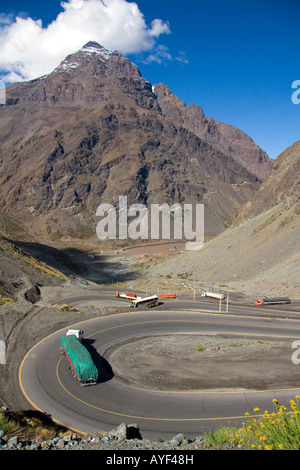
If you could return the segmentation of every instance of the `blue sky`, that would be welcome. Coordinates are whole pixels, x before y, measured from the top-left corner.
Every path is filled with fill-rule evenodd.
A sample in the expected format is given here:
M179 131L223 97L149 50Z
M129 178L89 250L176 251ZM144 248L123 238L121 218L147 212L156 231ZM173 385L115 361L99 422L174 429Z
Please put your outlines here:
M207 1L197 0L136 0L137 10L129 11L130 2L125 0L103 0L106 10L110 2L116 6L110 10L109 30L105 34L103 24L97 23L94 15L93 23L89 24L92 9L99 0L66 0L64 7L56 0L49 2L12 0L0 8L0 38L3 46L0 50L0 71L4 80L22 75L24 79L33 78L40 70L33 60L26 59L28 50L40 65L52 67L60 62L61 57L78 49L76 29L85 39L84 28L92 32L89 40L96 40L109 49L117 49L138 65L143 76L153 84L161 82L187 104L198 104L205 114L227 124L231 124L245 131L273 159L300 138L300 104L292 103L292 83L300 79L299 53L300 39L300 0L254 0L250 1L224 0ZM82 3L89 3L90 9L81 14L80 19L75 14ZM131 30L122 26L122 15L131 26ZM39 44L43 44L48 54L38 49ZM17 15L24 20L16 24ZM40 41L35 39L48 31ZM68 2L72 3L73 9L67 8ZM65 31L66 36L62 40L61 31ZM32 37L32 44L26 38ZM72 28L70 35L67 28ZM15 56L15 64L11 58Z

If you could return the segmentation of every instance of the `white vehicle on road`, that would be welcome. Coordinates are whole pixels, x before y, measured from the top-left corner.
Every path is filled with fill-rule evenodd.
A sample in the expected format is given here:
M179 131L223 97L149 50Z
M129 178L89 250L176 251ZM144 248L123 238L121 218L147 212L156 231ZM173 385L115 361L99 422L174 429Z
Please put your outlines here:
M83 338L83 336L84 332L82 330L78 329L68 329L66 333L66 336L73 335L75 335L80 342L82 342Z
M203 292L201 295L201 297L207 297L216 299L221 300L225 299L225 295L223 293L211 292Z

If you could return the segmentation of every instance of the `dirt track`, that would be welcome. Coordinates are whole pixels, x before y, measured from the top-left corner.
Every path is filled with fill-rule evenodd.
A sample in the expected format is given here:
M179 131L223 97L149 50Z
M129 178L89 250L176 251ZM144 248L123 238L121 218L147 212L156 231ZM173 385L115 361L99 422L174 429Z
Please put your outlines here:
M159 390L213 390L228 389L250 390L279 388L299 386L299 369L291 362L291 343L287 341L260 341L234 337L190 335L177 335L173 335L149 337L128 342L112 352L107 351L106 356L117 378L127 383L147 388Z

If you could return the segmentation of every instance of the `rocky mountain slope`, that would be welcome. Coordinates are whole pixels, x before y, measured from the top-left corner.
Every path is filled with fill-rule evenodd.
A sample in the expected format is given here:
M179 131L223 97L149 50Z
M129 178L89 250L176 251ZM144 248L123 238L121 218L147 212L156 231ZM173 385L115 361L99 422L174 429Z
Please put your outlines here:
M289 295L293 299L300 299L300 254L299 250L300 226L300 141L298 141L279 156L269 176L252 199L246 203L238 215L233 226L225 231L217 237L204 245L203 249L198 252L181 254L176 258L151 268L149 274L160 275L172 273L175 277L183 273L189 273L190 278L202 281L223 290L241 291L250 295Z
M217 234L230 225L237 210L255 194L272 162L247 136L236 129L215 123L218 134L217 140L208 138L211 133L207 127L203 133L190 126L191 119L178 120L167 109L166 102L161 96L162 86L154 87L142 77L137 67L119 53L108 51L96 43L89 43L79 51L67 57L51 74L29 82L10 85L7 90L7 104L0 107L0 138L2 143L0 153L0 185L1 189L0 210L44 240L60 241L96 239L96 208L102 203L116 204L120 195L128 196L128 204L175 203L181 204L191 202L204 203L206 208L206 235ZM199 113L199 129L205 118Z
M53 247L41 244L40 240L32 238L32 234L26 230L7 215L0 213L0 306L4 298L10 301L33 304L40 300L41 290L44 286L58 287L67 280L71 274L77 276L84 276L86 273L84 266L72 259L67 252L59 250Z
M236 225L263 212L284 201L285 210L292 208L296 215L300 215L300 141L297 141L280 155L277 159L271 172L266 180L255 194L240 210L235 218L234 223Z
M158 98L158 102L162 110L163 114L170 118L177 125L184 127L196 135L200 138L225 154L230 156L236 161L245 167L249 171L257 176L260 180L264 180L271 170L274 162L268 157L266 153L255 144L251 138L242 131L233 126L224 124L206 116L201 108L195 104L188 106L171 92L169 88L163 84L159 84L154 86L154 91Z
M56 286L60 285L62 281L67 279L63 273L33 257L14 244L4 237L0 236L0 263L1 267L0 274L0 299L5 303L8 301L26 301L33 305L40 300L40 289L45 286Z

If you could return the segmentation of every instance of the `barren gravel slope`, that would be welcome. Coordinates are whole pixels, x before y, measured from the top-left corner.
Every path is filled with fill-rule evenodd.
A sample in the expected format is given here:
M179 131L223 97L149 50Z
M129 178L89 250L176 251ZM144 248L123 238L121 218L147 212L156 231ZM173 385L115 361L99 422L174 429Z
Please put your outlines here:
M234 228L230 228L214 239L206 243L203 249L197 252L185 252L171 258L167 261L153 266L148 269L147 277L160 275L165 276L172 274L173 279L184 273L188 273L190 279L195 279L201 282L243 292L247 295L287 295L294 299L300 299L300 255L299 251L300 229L300 216L295 214L293 208L287 209L282 203Z

